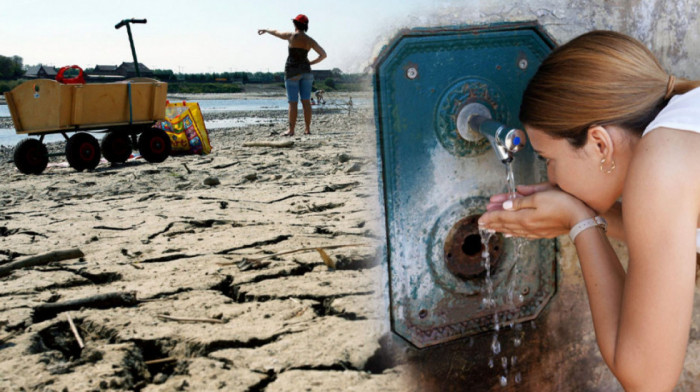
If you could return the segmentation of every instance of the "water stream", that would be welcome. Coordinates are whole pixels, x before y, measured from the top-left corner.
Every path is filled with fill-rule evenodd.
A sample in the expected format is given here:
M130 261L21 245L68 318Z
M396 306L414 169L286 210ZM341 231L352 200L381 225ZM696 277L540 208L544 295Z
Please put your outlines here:
M486 274L484 286L485 290L483 302L486 309L494 309L494 328L488 365L491 369L495 367L495 360L502 350L499 334L502 324L506 323L515 334L512 343L515 348L522 346L523 329L520 323L514 323L517 313L517 307L525 299L519 292L516 299L516 278L519 274L518 260L513 260L513 264L507 273L506 294L501 303L507 305L507 309L501 318L495 309L499 302L494 295L494 285L491 268L491 263L488 244L494 233L486 230L480 230L482 245L482 262L486 270ZM500 362L503 372L499 377L499 384L503 387L507 387L509 376L509 369L513 376L513 381L517 384L522 382L522 374L516 367L518 358L516 354L510 357L504 355L500 357ZM518 197L516 188L512 162L506 164L506 181L508 198L512 200ZM513 237L513 243L514 247L513 254L518 255L525 244L525 238Z

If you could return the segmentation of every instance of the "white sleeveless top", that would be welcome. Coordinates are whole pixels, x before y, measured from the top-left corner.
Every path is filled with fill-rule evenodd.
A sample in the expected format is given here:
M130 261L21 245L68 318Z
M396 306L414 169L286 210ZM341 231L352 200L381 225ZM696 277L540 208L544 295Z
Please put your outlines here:
M667 105L647 127L643 132L643 136L657 128L663 127L689 131L698 133L700 138L700 88L696 88L688 92L672 97ZM700 253L700 228L696 233L696 248L698 253Z

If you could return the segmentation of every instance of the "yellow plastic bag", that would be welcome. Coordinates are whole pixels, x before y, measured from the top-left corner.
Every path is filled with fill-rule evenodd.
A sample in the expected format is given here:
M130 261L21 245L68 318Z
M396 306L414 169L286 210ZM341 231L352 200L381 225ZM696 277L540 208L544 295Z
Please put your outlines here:
M183 102L179 103L172 103L168 102L165 109L165 120L159 122L154 126L164 130L170 138L173 153L209 154L211 151L211 146L208 133L206 129L198 102Z

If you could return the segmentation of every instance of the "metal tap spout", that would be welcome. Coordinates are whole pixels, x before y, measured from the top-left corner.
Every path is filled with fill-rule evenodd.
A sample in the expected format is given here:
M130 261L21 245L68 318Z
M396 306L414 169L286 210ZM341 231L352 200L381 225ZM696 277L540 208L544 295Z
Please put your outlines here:
M473 114L469 117L467 121L470 130L487 138L493 147L499 159L504 163L512 162L514 154L525 147L527 140L525 132L519 129L509 127L499 122L482 115Z

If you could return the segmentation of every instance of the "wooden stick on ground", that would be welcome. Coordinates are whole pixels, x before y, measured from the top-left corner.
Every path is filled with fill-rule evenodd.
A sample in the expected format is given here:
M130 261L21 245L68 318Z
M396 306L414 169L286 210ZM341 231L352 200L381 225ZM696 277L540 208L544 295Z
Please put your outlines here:
M255 262L260 261L266 259L289 254L307 252L314 251L318 251L319 248L327 250L340 248L349 247L370 246L366 244L344 244L342 245L331 245L319 247L315 247L303 248L272 254L256 258L245 259L249 262ZM234 265L239 262L227 262L225 263L217 263L217 265L224 266Z
M146 365L162 364L161 363L175 362L179 359L178 358L172 357L168 357L164 358L158 359L146 361L143 363Z
M223 320L207 318L188 318L168 316L166 315L160 314L156 317L158 317L162 319L173 321L184 322L198 322L219 323L224 323L224 321Z
M47 264L51 262L83 257L84 255L82 251L76 247L72 249L54 251L34 256L31 256L0 266L0 277L9 275L11 271L18 269L23 268Z
M72 319L69 312L66 312L66 317L68 321L70 328L73 333L80 348L80 349L84 349L84 344Z
M258 142L247 142L242 144L243 147L271 147L282 148L291 147L294 145L294 141L268 142L270 141L260 141Z

